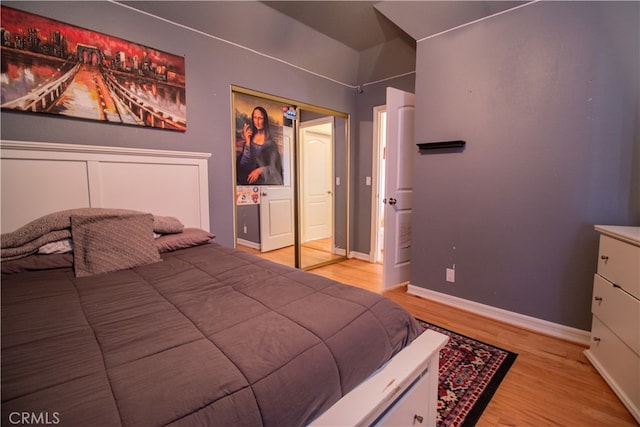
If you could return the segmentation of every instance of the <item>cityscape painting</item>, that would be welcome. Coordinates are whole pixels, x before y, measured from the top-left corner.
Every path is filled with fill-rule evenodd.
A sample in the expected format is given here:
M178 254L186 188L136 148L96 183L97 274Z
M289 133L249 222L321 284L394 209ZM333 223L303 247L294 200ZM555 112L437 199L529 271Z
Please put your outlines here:
M120 39L8 7L0 6L1 18L1 74L0 107L4 109L51 114L84 119L186 132L185 58Z

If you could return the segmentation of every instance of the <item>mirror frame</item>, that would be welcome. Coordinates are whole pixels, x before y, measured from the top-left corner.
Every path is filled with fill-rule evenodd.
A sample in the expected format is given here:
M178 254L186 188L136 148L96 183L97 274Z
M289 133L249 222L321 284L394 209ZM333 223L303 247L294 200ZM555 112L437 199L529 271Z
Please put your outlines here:
M269 94L240 86L231 85L230 90L231 116L231 134L234 139L236 133L234 93L252 96L293 106L296 112L296 117L292 120L294 136L292 150L293 193L294 213L293 217L294 229L294 267L299 269L308 270L342 261L348 258L350 245L350 210L351 196L350 192L351 170L350 150L351 142L351 129L350 115L339 111L302 102L279 96ZM301 227L300 214L301 207L300 180L299 136L301 110L345 120L345 147L344 151L345 161L345 175L343 179L345 187L345 255L315 264L302 267ZM233 225L234 247L237 247L238 233L237 224L238 207L236 199L237 191L236 149L232 149L233 188ZM335 134L334 132L333 141L335 149Z

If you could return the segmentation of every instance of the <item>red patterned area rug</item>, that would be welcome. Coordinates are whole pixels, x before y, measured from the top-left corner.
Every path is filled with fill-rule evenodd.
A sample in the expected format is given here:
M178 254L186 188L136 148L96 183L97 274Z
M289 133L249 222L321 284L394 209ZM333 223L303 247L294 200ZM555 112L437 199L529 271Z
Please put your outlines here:
M473 339L418 319L425 329L431 329L449 336L449 341L440 353L439 370L438 417L438 427L466 427L475 425L508 371L516 359L517 354Z

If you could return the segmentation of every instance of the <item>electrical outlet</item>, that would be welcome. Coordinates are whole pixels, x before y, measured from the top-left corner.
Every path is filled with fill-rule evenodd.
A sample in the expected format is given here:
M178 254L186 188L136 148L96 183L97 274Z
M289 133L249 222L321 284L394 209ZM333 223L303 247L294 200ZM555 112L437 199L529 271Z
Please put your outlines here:
M455 281L455 269L446 268L446 281L449 282L454 283Z

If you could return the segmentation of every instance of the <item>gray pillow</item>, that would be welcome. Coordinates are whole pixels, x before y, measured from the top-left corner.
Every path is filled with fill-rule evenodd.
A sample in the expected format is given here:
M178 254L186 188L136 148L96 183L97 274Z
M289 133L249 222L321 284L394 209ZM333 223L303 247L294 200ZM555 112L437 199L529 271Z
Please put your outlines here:
M174 217L164 216L155 216L153 221L154 225L154 232L160 234L178 233L183 232L184 226L178 219Z
M168 234L155 238L155 244L161 254L163 253L200 245L207 243L216 236L214 234L198 228L184 228L183 232L174 234Z
M71 230L74 247L74 258L75 276L80 277L120 270L157 262L161 260L158 250L154 242L153 229L153 216L149 214L133 214L113 215L106 214L102 215L72 215L71 220Z

